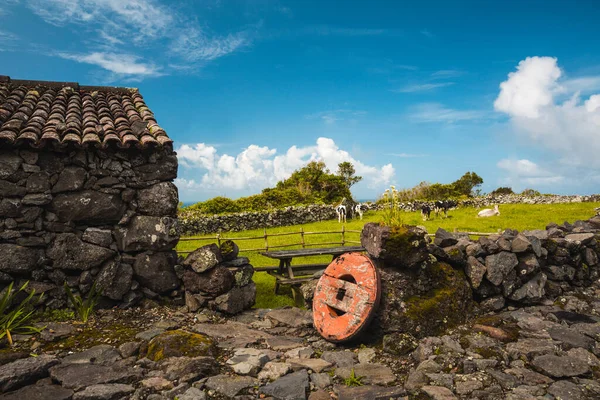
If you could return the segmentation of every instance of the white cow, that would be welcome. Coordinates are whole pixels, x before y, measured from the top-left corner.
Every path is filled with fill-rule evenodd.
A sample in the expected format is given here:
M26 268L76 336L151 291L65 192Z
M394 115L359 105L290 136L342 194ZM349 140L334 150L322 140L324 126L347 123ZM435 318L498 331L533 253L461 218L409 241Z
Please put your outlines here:
M346 220L346 209L345 205L341 204L335 207L337 208L335 209L338 216L338 222L342 222L342 219L345 224Z
M497 215L500 215L499 208L498 210L498 205L495 205L493 210L491 209L486 209L482 210L478 213L478 217L489 217Z

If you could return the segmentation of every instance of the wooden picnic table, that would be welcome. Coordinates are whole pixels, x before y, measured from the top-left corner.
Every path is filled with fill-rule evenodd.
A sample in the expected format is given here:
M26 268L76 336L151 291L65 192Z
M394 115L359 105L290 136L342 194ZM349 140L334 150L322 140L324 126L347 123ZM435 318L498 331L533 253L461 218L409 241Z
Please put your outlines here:
M316 248L288 250L268 251L259 253L264 256L279 260L279 265L277 269L266 271L276 278L275 293L278 293L279 286L282 284L289 284L296 285L309 280L313 277L303 278L299 278L296 276L304 276L311 275L325 269L328 264L313 264L291 265L293 258L312 256L327 255L333 255L332 260L345 253L352 252L365 252L364 248L360 246L342 246L338 247ZM293 291L295 298L297 294Z

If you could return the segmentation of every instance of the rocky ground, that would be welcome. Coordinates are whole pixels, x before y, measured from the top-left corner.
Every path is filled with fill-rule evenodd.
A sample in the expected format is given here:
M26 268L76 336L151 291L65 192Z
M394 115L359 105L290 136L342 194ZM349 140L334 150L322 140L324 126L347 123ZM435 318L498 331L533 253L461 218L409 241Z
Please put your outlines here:
M588 288L582 288L541 305L513 308L477 317L441 336L414 340L408 335L390 336L380 344L333 345L320 338L313 329L310 311L293 308L270 310L254 309L227 319L213 312L185 313L166 308L100 311L89 324L51 322L42 334L31 337L18 337L15 348L0 352L0 399L154 399L324 399L600 399L600 284Z

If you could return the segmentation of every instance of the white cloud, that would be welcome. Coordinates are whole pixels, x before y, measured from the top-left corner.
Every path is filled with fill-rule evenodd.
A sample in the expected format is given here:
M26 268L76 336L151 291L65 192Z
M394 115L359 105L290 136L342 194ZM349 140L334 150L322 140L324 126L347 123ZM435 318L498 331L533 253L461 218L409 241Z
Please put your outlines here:
M454 85L454 82L443 82L441 83L430 83L410 85L404 87L399 89L392 90L393 92L406 93L418 92L429 91L439 88Z
M233 52L241 48L250 44L245 32L230 34L224 37L209 37L197 28L190 28L179 35L173 43L171 49L174 53L179 55L185 60L192 62L213 60Z
M563 176L554 173L541 167L537 164L527 159L503 159L498 162L497 166L509 175L501 180L504 184L513 185L520 189L522 189L524 185L535 186L543 186L560 183L564 180Z
M435 35L428 30L426 29L422 30L421 29L420 33L425 36L429 38L433 38Z
M201 143L193 145L182 144L177 150L179 160L184 169L182 175L186 176L185 169L189 169L197 178L189 179L181 176L177 182L182 190L195 191L203 191L228 190L257 192L263 188L273 186L276 182L287 178L296 170L306 165L309 161L322 160L330 171L335 172L339 163L345 161L351 162L355 167L357 175L363 176L364 180L369 187L376 187L389 184L395 173L392 164L387 164L380 168L367 165L354 158L346 151L339 148L332 139L321 137L316 140L316 145L303 147L292 146L284 153L278 153L276 149L272 149L266 146L250 145L235 156L224 154L219 155L215 147Z
M529 57L518 64L517 71L509 73L507 80L500 84L500 92L494 104L495 109L508 115L517 134L532 140L542 147L552 150L561 157L560 161L565 164L590 168L600 169L600 160L597 156L600 152L600 96L596 94L581 102L579 93L571 90L582 82L575 79L561 81L560 79L564 74L558 66L556 58L546 57ZM585 78L591 83L590 77ZM565 96L569 97L561 101Z
M80 54L58 53L60 57L76 61L80 63L85 63L99 66L116 74L126 76L130 75L143 76L161 76L162 74L155 65L140 63L140 58L134 55L128 54L120 54L95 52L86 55Z
M424 154L420 154L402 153L388 153L385 155L388 155L401 158L408 158L425 157L428 155Z
M67 52L54 51L50 53L62 56L67 53L69 59L93 64L112 72L116 70L139 71L125 73L140 78L173 72L180 73L188 73L196 71L208 62L236 51L251 44L251 33L248 29L240 32L220 35L209 32L208 28L193 17L185 14L180 5L175 6L159 0L26 0L31 10L46 22L61 27L68 27L75 30L89 50L81 53L91 53L86 56L79 55L73 56ZM142 54L151 55L160 68L148 63L141 64ZM108 58L113 54L124 54L128 57L121 62ZM89 63L83 57L88 57Z
M339 109L334 110L326 111L310 114L305 116L305 118L310 119L321 119L326 125L331 125L338 121L349 119L353 120L368 113L363 110Z
M463 121L486 119L490 117L487 112L479 110L459 110L448 108L441 104L437 103L421 103L414 107L410 116L414 120L421 122L440 122L451 123Z

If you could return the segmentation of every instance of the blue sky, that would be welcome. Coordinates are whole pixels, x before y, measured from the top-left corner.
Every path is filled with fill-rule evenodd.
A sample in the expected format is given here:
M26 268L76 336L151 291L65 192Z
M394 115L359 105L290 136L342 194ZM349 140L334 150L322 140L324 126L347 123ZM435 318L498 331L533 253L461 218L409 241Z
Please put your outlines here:
M81 84L138 87L160 123L174 141L180 160L178 185L181 199L188 202L220 195L235 197L255 193L285 177L311 159L322 159L334 170L340 161L351 160L365 180L352 188L356 199L374 198L388 186L411 187L422 181L449 183L471 170L484 178L483 192L510 185L516 190L532 187L543 192L588 194L600 192L600 26L600 4L596 1L470 1L374 2L168 0L4 0L0 5L0 73L19 79L75 81Z

